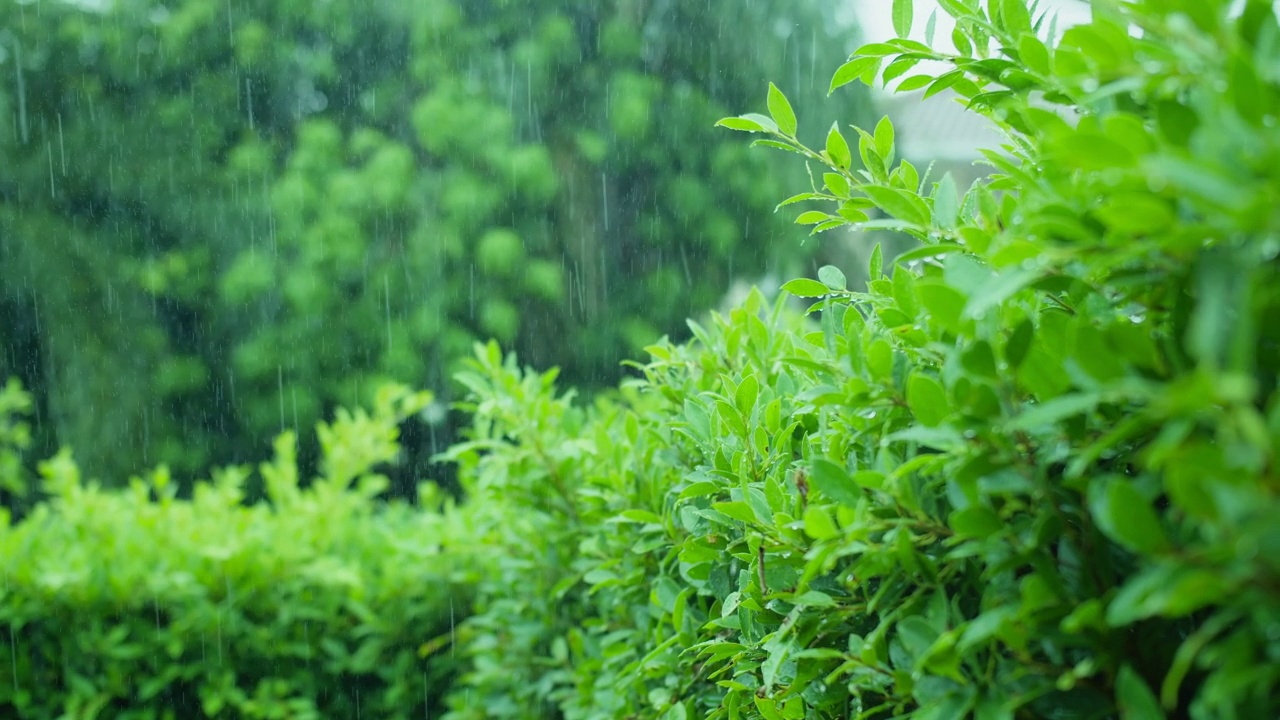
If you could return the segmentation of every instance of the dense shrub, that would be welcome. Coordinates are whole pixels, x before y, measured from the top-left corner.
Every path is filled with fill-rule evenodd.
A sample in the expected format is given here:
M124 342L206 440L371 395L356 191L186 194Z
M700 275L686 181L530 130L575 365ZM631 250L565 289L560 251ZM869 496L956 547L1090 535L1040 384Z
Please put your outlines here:
M372 502L388 481L373 469L396 456L396 425L430 398L389 388L380 394L373 413L344 413L319 428L324 475L300 490L292 433L279 436L274 460L261 466L269 501L247 507L242 504L247 467L228 467L197 486L192 500L176 499L174 484L164 468L132 481L128 490L107 490L81 480L78 468L66 452L40 465L44 488L52 497L18 524L0 523L0 688L0 716L22 718L421 718L436 710L454 670L448 654L432 650L449 645L454 617L466 611L465 569L441 550L447 536L458 534L451 514L435 512L438 501L428 493L423 511L400 504L378 507Z
M18 374L36 394L42 417L34 443L45 454L70 444L88 473L111 479L162 461L182 480L213 464L246 461L265 435L308 427L338 404L363 404L385 378L446 392L450 365L478 338L497 337L539 363L557 363L583 387L617 375L617 360L719 299L735 272L757 273L797 252L774 241L782 224L765 213L784 186L770 160L713 131L714 119L743 104L778 67L810 84L808 98L822 96L822 66L847 53L849 32L834 29L821 2L734 0L715 5L582 0L378 2L274 0L250 3L109 1L0 4L0 249L0 378ZM421 426L405 435L411 453L431 448L431 435ZM314 446L303 432L300 461L313 460Z
M523 371L489 345L462 379L472 391L473 439L455 449L478 535L495 548L493 568L478 590L477 613L459 634L472 664L449 717L876 718L1259 718L1280 716L1280 397L1276 382L1280 271L1280 162L1280 28L1270 1L1096 2L1094 19L1050 42L1023 0L942 0L958 24L955 55L902 39L862 47L834 76L833 89L856 79L933 92L948 87L1007 132L1007 144L985 154L997 173L959 195L953 182L896 162L891 124L849 134L833 125L820 151L798 141L794 111L777 87L768 94L769 113L724 120L823 167L822 185L794 200L832 203L796 218L819 229L864 222L871 207L891 217L874 223L914 236L919 246L888 263L873 252L866 291L849 289L837 267L783 286L789 294L814 299L804 321L758 296L696 331L689 345L653 345L642 378L584 409L554 390L555 375ZM899 35L913 26L910 1L893 3ZM942 60L942 74L909 74L922 60Z

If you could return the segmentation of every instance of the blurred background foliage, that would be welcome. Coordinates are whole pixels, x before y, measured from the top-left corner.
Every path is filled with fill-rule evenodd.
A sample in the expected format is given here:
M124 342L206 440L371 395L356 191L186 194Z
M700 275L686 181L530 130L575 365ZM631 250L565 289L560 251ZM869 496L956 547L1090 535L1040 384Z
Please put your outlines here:
M770 78L785 87L805 116L860 119L860 97L825 100L827 70L853 48L852 27L818 2L751 0L691 3L668 0L587 0L358 2L86 1L0 4L0 309L0 377L16 376L35 392L33 454L44 457L69 444L86 471L111 483L139 467L165 463L184 479L206 466L259 458L270 450L259 440L285 428L306 430L337 404L361 404L387 378L436 389L443 401L406 428L401 493L451 435L446 377L476 338L494 337L536 366L560 365L571 384L589 387L617 379L617 360L664 333L683 335L685 318L715 304L737 273L797 272L814 249L769 211L803 171L711 129L716 118L752 103Z

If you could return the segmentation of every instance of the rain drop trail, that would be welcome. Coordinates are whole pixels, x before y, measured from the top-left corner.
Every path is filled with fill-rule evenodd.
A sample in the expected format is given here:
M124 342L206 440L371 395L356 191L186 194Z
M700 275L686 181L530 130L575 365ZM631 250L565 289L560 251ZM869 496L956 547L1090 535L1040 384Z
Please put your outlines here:
M247 106L247 117L250 131L255 130L255 122L252 91L251 80L247 78L245 80L245 86Z
M282 366L278 364L277 369L280 424L281 431L283 431L285 427L285 415L283 391Z
M66 160L65 147L62 116L60 112L57 115L60 156L61 168L62 175L66 176Z
M51 142L46 142L50 185L51 197L56 198L56 190L53 165Z
M609 199L607 181L607 175L602 171L601 176L602 206L603 227L606 232L610 230L609 205Z
M20 40L14 39L15 53L15 68L17 87L19 124L21 139L24 145L29 138L29 125L26 108L25 81L23 71L22 50Z
M388 276L384 271L383 278L385 303L384 304L387 339L387 354L390 355L393 341L392 334L389 285Z
M11 663L13 686L15 693L18 691L18 681L16 651L16 631L14 627L10 626L9 630L11 651Z

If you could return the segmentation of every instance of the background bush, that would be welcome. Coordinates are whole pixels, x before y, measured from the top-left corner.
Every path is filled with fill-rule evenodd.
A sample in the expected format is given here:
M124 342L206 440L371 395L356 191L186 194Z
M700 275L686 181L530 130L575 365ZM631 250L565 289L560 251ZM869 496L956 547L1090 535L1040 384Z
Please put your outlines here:
M618 377L616 361L718 300L736 272L757 273L805 253L777 241L781 221L769 215L786 173L710 128L716 118L746 102L770 73L784 71L806 87L805 103L821 97L823 66L847 52L850 32L835 27L821 3L734 1L715 5L554 0L531 2L268 2L217 6L198 0L162 4L125 0L100 7L74 3L0 8L4 169L0 174L0 378L17 374L36 395L35 447L44 455L70 444L88 473L110 479L164 461L181 481L209 465L257 458L257 439L285 428L306 428L339 403L360 404L387 378L446 391L450 364L478 338L495 337L540 364L558 364L583 387ZM448 427L415 422L406 430L405 445L416 461L444 445ZM305 436L300 458L308 467L317 451ZM412 495L412 476L396 477L399 491Z
M391 388L380 393L373 412L339 413L337 419L319 427L323 475L300 490L294 436L287 432L277 439L275 459L260 466L268 501L245 507L243 487L250 468L229 466L198 485L191 500L175 499L176 486L164 468L132 480L127 490L108 490L84 481L69 454L63 453L40 465L43 487L50 497L17 525L0 522L0 642L7 647L0 662L0 715L19 718L333 718L340 717L419 718L436 711L456 668L446 652L455 619L466 612L467 569L458 557L443 553L447 538L461 536L454 515L440 512L440 499L428 490L420 509L401 504L378 507L373 500L389 482L374 469L396 457L396 426L431 398ZM5 427L0 424L0 449L5 445Z
M944 2L959 24L953 56L904 39L864 46L834 75L833 88L859 79L903 90L949 87L1008 133L1006 146L986 154L997 173L959 194L950 177L924 178L909 163L896 163L892 125L848 133L835 125L817 151L798 141L794 110L777 87L766 98L770 114L724 119L825 166L822 186L794 200L827 203L796 217L819 230L864 222L872 207L919 244L889 264L872 252L867 289L851 290L835 266L783 286L814 303L805 322L758 296L700 328L689 345L655 344L640 379L584 409L554 390L555 375L523 371L489 345L463 379L472 390L472 442L453 448L480 535L500 551L478 588L477 613L459 633L473 664L451 700L452 717L871 718L1254 718L1280 715L1280 606L1277 353L1277 181L1280 26L1271 2L1099 3L1093 20L1046 45L1025 2ZM900 36L913 25L911 2L894 3ZM926 58L945 61L942 74L909 74Z

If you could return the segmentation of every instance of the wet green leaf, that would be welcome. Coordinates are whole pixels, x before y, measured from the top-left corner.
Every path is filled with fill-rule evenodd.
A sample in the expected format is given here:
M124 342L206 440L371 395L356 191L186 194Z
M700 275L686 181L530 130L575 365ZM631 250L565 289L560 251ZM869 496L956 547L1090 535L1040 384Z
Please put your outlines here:
M913 0L893 0L892 7L892 21L895 33L899 38L904 38L909 36L913 22Z
M794 137L797 129L797 120L790 103L785 96L774 84L770 82L767 100L770 115L777 125L780 132L785 135Z
M799 278L787 282L781 288L783 291L798 297L823 297L830 294L831 290L821 282L806 278Z
M1169 542L1159 519L1148 500L1137 491L1130 480L1115 477L1097 479L1091 484L1089 492L1089 507L1094 520L1107 536L1134 552L1149 554L1163 553L1169 549Z

